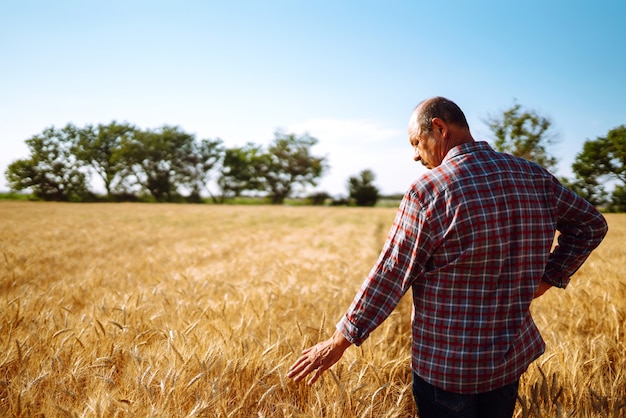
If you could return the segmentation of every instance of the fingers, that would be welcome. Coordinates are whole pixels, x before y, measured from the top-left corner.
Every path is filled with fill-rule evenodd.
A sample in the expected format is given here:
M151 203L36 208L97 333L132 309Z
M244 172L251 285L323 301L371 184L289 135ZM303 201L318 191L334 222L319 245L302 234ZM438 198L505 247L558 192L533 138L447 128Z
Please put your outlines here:
M287 374L288 378L292 378L296 381L300 381L307 373L303 375L302 374L303 370L304 371L308 365L303 357L301 357L290 368Z
M317 344L303 351L299 359L292 365L287 374L288 377L292 378L297 382L303 379L314 371L314 373L308 381L309 386L315 383L324 372L335 364L342 356L344 351L350 344L342 336L338 343L332 338Z
M307 384L310 386L314 384L316 382L326 369L327 368L320 367L316 369L315 370L313 376L308 380Z
M311 354L311 349L303 351L302 355L290 368L287 374L288 377L293 378L297 382L303 379L313 371L317 371L315 375L309 380L309 384L313 383L318 379L321 374L320 370L323 365L322 360L316 356Z
M327 369L335 362L329 361L327 365L326 350L322 350L323 343L320 343L303 351L300 357L290 368L287 374L288 377L293 378L297 383L313 372L315 372L311 377L307 383L311 385L316 382L326 369Z

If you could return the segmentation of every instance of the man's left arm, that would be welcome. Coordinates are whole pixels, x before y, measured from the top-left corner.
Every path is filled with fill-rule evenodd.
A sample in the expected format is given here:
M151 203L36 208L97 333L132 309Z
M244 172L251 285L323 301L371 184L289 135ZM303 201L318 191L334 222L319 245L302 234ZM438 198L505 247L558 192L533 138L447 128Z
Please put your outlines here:
M591 253L602 241L608 230L608 226L604 217L594 206L570 190L559 184L555 181L555 196L557 200L558 219L557 224L557 229L560 233L558 239L558 244L550 255L542 280L552 286L564 288L568 285L570 278L582 265Z

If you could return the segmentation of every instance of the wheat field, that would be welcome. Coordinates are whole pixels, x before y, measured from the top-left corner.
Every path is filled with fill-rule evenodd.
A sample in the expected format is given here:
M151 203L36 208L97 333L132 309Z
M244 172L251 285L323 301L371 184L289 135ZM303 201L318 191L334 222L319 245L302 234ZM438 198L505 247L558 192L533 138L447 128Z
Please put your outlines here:
M378 255L396 210L387 208L350 208L136 204L69 204L34 202L0 202L0 417L416 417L411 390L410 351L410 296L405 297L389 319L360 347L349 347L343 359L312 387L290 381L285 374L302 349L330 335ZM626 215L607 214L610 230L607 238L573 279L567 291L553 289L532 304L533 313L547 343L547 350L522 377L515 417L626 417L626 350L624 325L626 318Z

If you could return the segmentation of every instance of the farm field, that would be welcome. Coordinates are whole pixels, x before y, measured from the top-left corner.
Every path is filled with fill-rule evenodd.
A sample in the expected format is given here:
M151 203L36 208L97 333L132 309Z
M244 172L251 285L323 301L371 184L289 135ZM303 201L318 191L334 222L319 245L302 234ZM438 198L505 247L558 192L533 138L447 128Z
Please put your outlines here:
M350 347L340 362L312 387L286 379L287 371L302 349L330 335L377 257L396 211L391 208L297 207L150 204L72 204L0 201L0 417L415 417L411 387L410 354L410 296L406 296L392 315L361 347ZM547 350L522 377L515 417L626 417L626 214L608 214L609 235L574 277L567 290L552 289L532 304L533 314L547 344Z

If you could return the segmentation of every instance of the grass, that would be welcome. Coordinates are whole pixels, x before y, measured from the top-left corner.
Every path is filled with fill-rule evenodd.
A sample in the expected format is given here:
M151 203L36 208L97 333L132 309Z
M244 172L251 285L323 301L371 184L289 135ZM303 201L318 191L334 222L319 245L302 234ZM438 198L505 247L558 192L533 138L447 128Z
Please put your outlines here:
M15 201L32 201L37 199L31 194L22 193L16 192L0 192L0 201L6 200Z
M0 416L97 417L395 417L416 416L410 386L410 299L406 296L388 320L360 348L350 347L342 360L313 387L291 382L285 374L302 349L330 335L377 256L396 211L389 208L361 208L122 204L72 204L0 201ZM578 272L567 291L552 290L533 304L532 310L549 348L523 375L516 417L626 417L626 352L624 328L626 317L625 237L626 215L608 214L610 231L605 241Z

